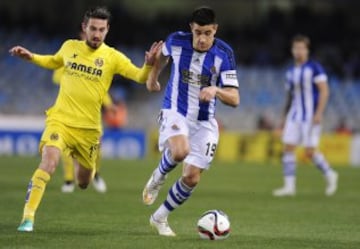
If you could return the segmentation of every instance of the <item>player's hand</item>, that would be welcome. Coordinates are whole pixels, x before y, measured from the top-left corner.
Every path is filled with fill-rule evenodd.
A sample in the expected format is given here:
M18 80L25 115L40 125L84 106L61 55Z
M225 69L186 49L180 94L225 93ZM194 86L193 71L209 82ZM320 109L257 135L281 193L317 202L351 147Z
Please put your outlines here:
M23 59L30 60L33 58L33 54L28 50L23 47L19 46L16 46L12 48L9 51L9 53L13 56L17 56Z
M161 90L161 86L159 82L158 81L154 82L150 82L152 81L148 79L146 83L146 88L147 86L148 91L152 92L156 91L157 92Z
M315 114L313 118L313 124L321 124L322 120L323 119L322 114L316 113Z
M202 102L209 102L213 99L214 99L218 90L219 89L215 86L208 86L210 87L205 87L200 91L199 100Z
M160 42L154 42L151 47L150 50L145 52L145 61L146 65L152 66L154 65L157 58L160 50L161 50L163 43L163 41L158 41Z

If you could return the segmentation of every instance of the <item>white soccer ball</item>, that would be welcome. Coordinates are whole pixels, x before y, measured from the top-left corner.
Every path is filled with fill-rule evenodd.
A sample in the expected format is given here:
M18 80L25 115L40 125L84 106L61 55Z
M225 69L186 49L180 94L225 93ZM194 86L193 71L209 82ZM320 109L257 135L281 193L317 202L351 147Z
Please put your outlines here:
M220 240L225 239L229 236L230 232L230 222L228 216L223 212L219 210L211 210L207 211L203 214L202 215L198 221L197 225L198 231L200 238L204 239L213 240Z

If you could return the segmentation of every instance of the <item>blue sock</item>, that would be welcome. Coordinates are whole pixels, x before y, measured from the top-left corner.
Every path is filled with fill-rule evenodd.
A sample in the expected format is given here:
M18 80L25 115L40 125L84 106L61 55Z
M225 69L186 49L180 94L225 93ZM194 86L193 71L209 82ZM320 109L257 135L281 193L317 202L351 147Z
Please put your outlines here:
M194 189L184 184L181 178L177 181L176 181L169 191L166 199L164 202L153 215L154 219L161 221L166 220L169 213L184 203L191 195Z
M320 171L325 175L327 174L327 173L330 169L329 163L326 160L322 153L318 152L317 152L313 154L312 160L313 162Z
M296 157L294 153L295 152L285 152L283 155L282 159L283 167L283 173L285 177L291 176L295 176L296 172Z
M165 176L170 172L177 166L177 162L173 160L171 154L170 149L166 148L162 155L161 159L157 168L155 169L154 174L155 181L157 181L164 177Z

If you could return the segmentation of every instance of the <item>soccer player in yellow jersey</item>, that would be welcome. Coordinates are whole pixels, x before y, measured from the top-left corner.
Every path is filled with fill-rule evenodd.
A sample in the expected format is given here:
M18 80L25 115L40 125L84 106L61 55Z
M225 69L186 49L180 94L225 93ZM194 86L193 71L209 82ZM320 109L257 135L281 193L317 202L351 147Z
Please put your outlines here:
M75 173L73 159L71 155L62 152L61 159L63 167L63 172L64 182L60 190L64 193L72 193L75 189ZM101 193L105 193L107 190L107 186L105 180L100 176L100 172L101 162L100 164L101 156L101 149L99 146L96 164L95 174L92 182L95 190ZM62 76L64 71L64 67L60 67L62 68L56 69L53 73L52 79L53 83L59 86L61 81ZM107 92L103 101L103 106L105 109L105 111L110 111L113 107L111 96ZM85 33L81 30L79 33L79 38L82 40L86 40Z
M39 149L41 153L41 161L38 168L34 173L28 186L22 222L17 231L28 232L33 231L34 217L43 196L45 188L56 168L62 153L70 153L75 161L77 182L80 188L85 189L91 181L95 168L97 151L101 134L101 106L115 74L119 74L140 83L145 83L154 62L156 54L162 46L162 42L155 42L145 54L145 62L142 68L135 67L125 55L103 43L109 29L110 13L106 8L97 7L87 11L84 16L82 27L86 35L86 41L74 40L68 40L64 42L59 51L52 55L43 55L35 54L20 46L16 46L10 49L10 54L18 56L42 67L54 70L64 66L64 70L57 99L53 107L47 111L46 126L42 136Z

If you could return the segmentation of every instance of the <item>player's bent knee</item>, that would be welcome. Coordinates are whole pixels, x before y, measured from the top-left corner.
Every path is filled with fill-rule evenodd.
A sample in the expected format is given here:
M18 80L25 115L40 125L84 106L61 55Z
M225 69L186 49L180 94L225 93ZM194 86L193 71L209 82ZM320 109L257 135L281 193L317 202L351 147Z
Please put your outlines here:
M50 174L53 174L55 171L58 163L54 160L49 160L51 161L45 161L45 162L43 161L40 163L39 168L45 171Z
M173 158L176 162L180 162L184 160L186 158L190 151L189 148L188 148L184 147L186 148L177 148L172 151L172 154Z

